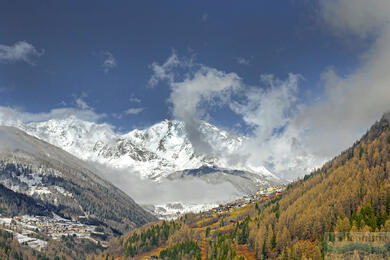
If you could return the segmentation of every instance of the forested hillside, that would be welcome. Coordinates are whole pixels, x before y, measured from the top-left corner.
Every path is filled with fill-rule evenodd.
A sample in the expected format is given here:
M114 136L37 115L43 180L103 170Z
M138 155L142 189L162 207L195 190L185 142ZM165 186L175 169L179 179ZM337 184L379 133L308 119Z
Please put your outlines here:
M390 231L390 223L389 219L390 207L390 133L389 114L387 114L368 131L359 142L326 164L320 169L307 176L302 180L291 184L280 198L267 208L263 208L249 226L249 245L255 250L258 257L275 257L281 255L285 258L306 256L315 259L321 256L324 232L333 231L345 232L350 231Z
M88 254L100 252L104 249L101 245L97 245L91 241L87 240L80 240L73 236L64 237L58 241L52 241L48 247L42 251L34 250L24 243L19 243L15 235L12 231L0 228L0 259L24 260L63 260L86 259Z
M324 255L323 241L325 232L390 231L390 114L386 114L379 122L375 123L363 137L350 148L327 163L320 169L289 185L281 195L262 200L232 212L191 214L169 223L156 223L138 230L112 242L110 247L100 258L111 256L120 259L126 259L131 256L142 259L155 255L166 259L169 254L179 255L184 259L197 258L198 245L203 259L321 259ZM164 227L175 227L161 233Z
M24 255L17 241L13 239L13 237L12 233L7 232L1 229L0 230L0 259L23 259L23 255Z

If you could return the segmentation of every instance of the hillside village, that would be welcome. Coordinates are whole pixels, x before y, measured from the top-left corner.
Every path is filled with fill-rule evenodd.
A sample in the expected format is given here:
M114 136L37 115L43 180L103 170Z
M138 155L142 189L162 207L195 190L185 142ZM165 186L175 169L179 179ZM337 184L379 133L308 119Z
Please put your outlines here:
M230 202L226 203L222 203L218 205L217 203L201 205L186 204L184 205L181 203L169 203L167 204L154 206L150 205L143 205L143 207L152 213L160 219L169 220L173 220L179 218L179 217L191 212L195 213L208 212L212 213L232 211L233 210L247 205L256 202L254 201L262 200L274 197L279 195L281 191L283 191L286 185L277 185L264 188L260 185L257 192L252 194L246 195L240 198Z
M64 237L72 236L81 239L87 239L102 246L106 246L104 241L101 241L105 234L99 230L98 226L82 224L81 222L66 219L54 214L54 217L40 216L27 216L29 215L9 217L0 215L0 224L3 229L14 234L20 244L24 244L36 250L41 251L48 245L48 239L59 240Z
M265 199L277 197L283 191L285 187L285 185L280 185L276 186L263 189L260 185L259 190L259 191L254 194L248 195L236 200L226 204L220 205L218 207L210 209L209 212L212 213L221 213L230 211L234 211L234 210L259 201L260 200L265 200Z
M223 244L224 252L231 256L236 255L236 259L255 259L255 253L245 242L248 238L248 226L252 216L257 216L261 210L270 205L279 199L286 186L275 186L263 189L259 188L258 192L241 198L226 204L220 205L211 209L200 212L196 214L192 213L183 214L173 220L162 220L143 227L126 235L110 245L107 250L98 259L103 259L108 256L114 256L115 259L128 259L128 257L136 257L136 259L181 259L179 258L166 258L165 254L168 254L170 246L178 243L183 247L196 251L196 257L187 259L203 259L211 254L214 249L220 246L221 238L225 241ZM195 241L195 244L189 244L188 239ZM219 259L230 259L228 258L216 258ZM225 252L227 249L230 253Z
M60 240L61 238L71 236L80 239L87 239L98 245L98 244L105 248L107 242L104 241L105 233L96 226L84 224L77 220L68 220L54 214L54 217L40 216L31 216L27 215L11 217L0 215L0 224L3 229L14 234L20 244L24 244L38 251L42 251L47 247L49 239ZM204 212L204 214L226 213L256 202L257 201L275 197L279 195L281 191L286 187L282 186L276 186L265 189L260 189L255 194L247 195L241 198L226 204L220 205ZM178 213L172 217L175 218L180 217L182 214Z

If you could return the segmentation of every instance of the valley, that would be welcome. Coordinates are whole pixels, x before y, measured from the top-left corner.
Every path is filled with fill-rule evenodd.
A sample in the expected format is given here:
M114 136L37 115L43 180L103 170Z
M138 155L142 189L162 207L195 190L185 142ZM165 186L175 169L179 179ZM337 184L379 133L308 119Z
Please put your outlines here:
M389 191L390 139L390 114L385 114L358 142L335 158L302 179L288 184L284 190L276 190L267 195L264 194L254 198L245 198L232 204L222 205L209 211L197 214L189 213L174 220L151 223L124 236L113 240L101 258L113 256L116 260L131 257L138 259L277 259L327 259L328 249L323 247L325 232L340 232L334 234L352 232L389 232L390 222ZM379 259L386 259L390 253L383 241L381 247L373 251L362 249L358 254ZM332 256L342 259L347 256L333 251Z
M109 241L108 242L109 234L104 233L105 229L97 225L87 224L86 218L82 216L73 220L63 218L55 214L52 216L32 216L26 215L10 217L0 215L0 226L6 231L12 233L19 243L23 245L27 245L31 248L40 251L45 251L50 240L60 240L66 237L72 237L78 239L87 239L103 249L108 247ZM283 189L283 187L270 188L264 191L260 191L255 194L233 201L227 204L219 205L209 205L210 208L197 208L198 210L191 208L186 213L199 213L201 218L218 214L229 214L237 210L243 210L240 208L245 207L262 200L272 199L277 197ZM171 214L165 214L157 215L166 220L174 220L186 214L172 210ZM174 208L175 204L170 207ZM230 223L235 223L235 220Z
M46 146L45 155L66 162L64 158L70 155L60 153L53 147L12 128L1 129L7 136L7 141L3 141L3 153L1 185L3 194L1 219L4 230L12 233L19 244L49 255L58 254L72 255L77 258L98 259L126 259L130 258L143 259L261 259L285 259L304 258L319 259L327 252L322 243L326 232L388 232L390 224L389 192L390 134L390 114L385 114L359 141L319 169L292 183L270 186L257 183L257 191L238 197L227 202L207 205L187 205L187 209L180 203L173 203L156 207L155 205L144 206L146 210L143 216L150 214L150 220L141 225L124 228L122 235L117 228L121 225L110 222L89 210L80 207L81 211L69 211L65 205L71 207L75 198L75 191L68 188L64 172L61 168L39 167L28 158L33 155L25 148L33 143L36 150L34 157L42 161L39 150L41 145ZM225 170L214 167L203 167L201 171L195 170L186 170L180 173L190 178L204 177L219 171L223 174L242 175L243 171L233 170ZM19 136L18 141L7 145L15 135ZM15 207L12 199L25 206ZM21 139L25 150L15 150L15 146L21 148ZM164 220L156 221L149 212ZM56 250L52 245L62 245ZM87 255L82 248L89 248ZM7 156L13 150L14 157ZM383 255L388 252L380 249Z
M246 138L241 137L220 129L204 121L200 126L200 130L209 144L215 151L211 154L196 152L190 141L184 122L173 120L165 120L146 129L140 130L136 129L127 133L118 133L107 125L82 120L74 116L70 116L63 119L51 120L26 124L18 121L10 121L6 123L64 150L92 166L102 168L97 173L101 177L110 181L155 215L161 218L169 218L192 211L198 212L258 191L259 187L274 187L288 182L277 177L265 167L246 164L242 165L233 165L228 162L228 158L239 152ZM43 187L29 192L41 192L44 197L52 192L57 193L56 189L62 189L54 187L50 190ZM29 185L34 189L34 185L32 178ZM203 190L206 195L200 199ZM198 185L198 190L191 190ZM186 199L177 200L182 197Z
M179 202L153 206L154 205L141 205L146 209L152 212L156 216L160 219L169 220L175 219L188 213L200 213L209 211L212 212L225 212L239 208L247 205L256 201L271 198L277 196L285 189L286 185L282 185L280 186L269 187L266 189L262 189L260 185L259 190L254 193L246 195L242 197L234 199L229 200L229 202L220 203L202 204L183 204Z
M343 260L390 259L390 0L186 1L44 1L16 0L0 2L0 260Z
M3 159L2 178L3 194L21 202L33 199L34 203L28 206L15 208L10 200L2 200L2 220L4 229L13 233L21 245L26 244L32 248L44 252L53 252L50 244L72 239L74 251L69 251L68 254L80 254L80 248L95 246L87 258L102 259L113 257L118 260L133 257L138 259L163 258L181 259L185 258L206 259L250 259L254 258L287 259L303 257L317 259L325 252L321 245L325 232L342 231L388 231L390 221L388 172L390 159L390 114L385 114L358 142L338 156L302 179L286 185L260 185L256 192L239 197L229 202L192 208L183 214L183 207L180 203L170 204L169 208L150 206L145 208L164 220L146 223L122 235L115 230L115 224L110 227L106 219L99 220L98 216L82 210L80 215L70 214L67 220L57 214L68 215L61 205L68 200L73 200L75 193L70 191L60 178L55 183L46 176L63 177L63 171L53 171L54 168L41 168L37 170L34 165L26 166L27 150L13 159ZM19 131L11 128L2 128L9 138L16 134L27 144L35 143L41 145L40 141L33 139ZM190 177L205 176L216 171L216 168L203 168L203 174L193 170L186 172ZM11 141L8 137L7 142L3 141L3 150L8 152L15 148L4 144ZM29 212L38 212L43 216L25 215ZM82 241L89 241L90 245L86 244L76 244ZM60 198L67 198L64 202L58 203ZM70 249L60 249L63 253ZM19 164L15 164L15 158L17 158Z

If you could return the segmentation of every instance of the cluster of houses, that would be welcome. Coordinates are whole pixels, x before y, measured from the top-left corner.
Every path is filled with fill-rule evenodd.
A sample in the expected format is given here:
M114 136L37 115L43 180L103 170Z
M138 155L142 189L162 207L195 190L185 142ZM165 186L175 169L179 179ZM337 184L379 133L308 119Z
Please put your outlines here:
M94 226L82 224L74 221L65 219L58 216L52 217L54 218L43 216L30 216L27 215L19 217L13 217L14 223L18 223L26 228L40 231L46 233L54 239L58 239L63 236L74 235L81 238L89 238L91 233L96 227Z
M284 188L284 186L280 186L270 187L264 189L260 186L258 191L254 194L244 196L244 197L223 205L219 205L218 207L214 208L209 211L211 213L221 213L226 212L233 211L241 207L245 206L249 204L254 203L260 200L266 200L266 199L275 197L280 195L281 192Z
M17 236L20 243L27 242L32 242L36 240L37 234L42 234L55 240L60 239L64 236L74 236L78 238L88 239L97 244L100 242L90 235L101 232L95 232L96 226L83 224L78 222L62 218L56 215L54 217L38 216L33 216L23 215L25 216L6 217L0 216L0 225L6 230L13 233ZM40 243L44 245L48 243Z

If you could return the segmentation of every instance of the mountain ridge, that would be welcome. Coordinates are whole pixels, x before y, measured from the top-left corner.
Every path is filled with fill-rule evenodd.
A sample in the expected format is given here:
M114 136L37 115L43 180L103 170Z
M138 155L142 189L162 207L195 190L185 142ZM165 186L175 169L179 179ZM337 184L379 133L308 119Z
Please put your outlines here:
M28 196L36 200L42 201L57 208L57 213L70 218L77 218L81 216L95 218L109 226L123 232L156 219L140 207L126 194L94 173L97 171L72 155L48 143L29 135L14 127L0 126L0 182L8 189Z
M228 160L216 155L202 154L196 153L187 135L184 122L173 120L165 120L142 130L136 129L124 134L115 133L111 126L86 121L79 119L75 116L71 116L64 119L53 119L41 122L23 123L19 122L11 124L34 136L46 141L84 160L98 162L116 168L129 168L138 173L144 178L148 178L158 181L174 172L199 168L203 166L219 167L234 170L241 170L279 179L263 166L233 166L229 164ZM219 151L233 155L243 144L245 137L235 136L208 123L204 122L200 126L200 130L205 137L208 143Z

